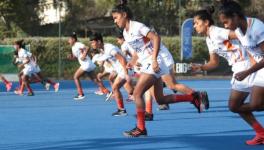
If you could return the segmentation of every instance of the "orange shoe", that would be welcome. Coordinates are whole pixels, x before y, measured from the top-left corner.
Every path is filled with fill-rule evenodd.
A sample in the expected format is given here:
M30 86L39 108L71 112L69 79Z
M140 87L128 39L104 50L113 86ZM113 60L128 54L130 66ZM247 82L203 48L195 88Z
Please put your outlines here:
M60 91L59 90L59 88L60 84L58 83L57 82L54 86L55 93L56 92Z
M256 135L253 139L249 140L246 141L246 144L249 145L257 145L264 144L264 135L256 134Z
M101 91L105 94L109 94L111 92L106 88L102 88Z
M12 87L12 83L10 82L9 81L6 85L7 92L8 91L10 91Z
M104 93L100 90L98 90L94 92L96 95L104 95Z
M24 95L23 92L18 89L13 92L16 94L22 96Z

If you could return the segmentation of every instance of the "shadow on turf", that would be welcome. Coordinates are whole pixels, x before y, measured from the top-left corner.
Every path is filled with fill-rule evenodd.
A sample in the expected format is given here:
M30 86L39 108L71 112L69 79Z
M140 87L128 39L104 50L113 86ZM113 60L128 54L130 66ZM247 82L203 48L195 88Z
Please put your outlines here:
M32 149L30 150L36 149L40 150L53 149L57 150L72 149L76 149L80 150L85 149L110 149L143 150L152 150L157 149L162 150L173 149L184 149L193 150L197 149L210 150L222 150L226 149L231 150L249 150L247 149L256 150L264 150L264 145L260 146L248 146L244 144L244 141L253 136L241 135L217 135L218 133L215 133L216 135L192 134L188 135L163 136L159 137L135 138L114 138L96 139L78 140L57 142L43 143L39 143L25 144L14 147L6 147L4 148L11 149Z

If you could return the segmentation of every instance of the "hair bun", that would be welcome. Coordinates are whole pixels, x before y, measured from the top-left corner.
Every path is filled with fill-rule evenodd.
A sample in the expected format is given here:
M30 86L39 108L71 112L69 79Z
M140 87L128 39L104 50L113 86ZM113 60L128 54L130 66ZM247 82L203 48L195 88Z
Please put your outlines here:
M127 0L120 0L118 5L114 6L112 9L112 13L126 13L127 14L127 18L130 19L134 18L133 17L133 14L129 7L127 5Z
M69 36L72 38L76 40L77 42L77 36L76 32L71 32L73 33Z
M72 36L77 36L76 32L72 32Z
M18 42L21 46L22 48L25 44L23 39L19 40Z

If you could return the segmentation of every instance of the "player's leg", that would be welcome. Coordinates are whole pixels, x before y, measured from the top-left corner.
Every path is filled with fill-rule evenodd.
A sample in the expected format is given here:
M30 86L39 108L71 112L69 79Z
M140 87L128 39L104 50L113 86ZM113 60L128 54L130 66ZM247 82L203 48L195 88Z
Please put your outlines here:
M175 77L174 71L171 69L169 74L164 75L163 74L162 79L168 88L172 90L176 90L182 93L187 94L191 94L195 91L194 90L187 86L183 84L177 83Z
M8 81L4 76L0 75L0 79L2 80L6 87L6 90L9 91L11 90L12 86L12 82Z
M125 107L124 109L123 97L121 93L120 88L127 82L122 78L121 78L118 76L117 76L112 86L113 94L115 95L115 99L118 107L118 110L111 115L116 116L126 116L127 114Z
M84 98L85 98L81 84L80 79L80 77L86 72L80 68L78 69L77 69L75 73L73 79L74 77L74 81L77 89L78 94L73 98L76 100L80 100Z
M152 103L153 105L152 95L150 89L146 91L144 95L145 99L145 112L146 110L145 115L145 120L148 121L152 121L154 116L153 113L152 108L153 110Z
M133 129L129 131L125 131L124 134L125 136L132 137L146 136L147 135L147 131L145 125L145 103L143 97L144 93L155 83L157 79L154 75L143 73L141 73L141 74L136 85L134 90L133 95L135 99L136 109L137 119L137 123L136 128Z
M132 80L128 81L124 84L124 87L128 94L128 97L126 101L130 102L134 100L133 95L134 88L132 82Z
M111 72L113 73L110 73L109 77L108 77L110 85L111 85L111 89L113 87L113 83L115 80L117 76L117 73L115 72ZM106 101L107 101L111 99L112 98L114 98L114 95L112 90L109 94L107 94L105 102Z
M202 112L206 104L207 106L209 102L207 95L201 92L195 92L192 94L186 94L182 95L176 94L172 94L164 96L163 92L159 92L163 90L160 89L163 89L162 81L160 78L160 81L155 83L154 88L153 86L152 90L154 94L154 98L157 102L159 104L167 104L183 102L189 102L193 104L200 114L200 112Z
M90 77L92 81L96 83L99 88L100 92L101 90L103 94L107 94L111 92L105 87L105 86L101 80L98 80L97 76L94 70L89 72L88 73L89 78Z
M43 75L40 70L37 74L39 76L43 83L45 83L45 86L46 90L49 90L49 86L52 85L54 89L55 92L58 92L59 88L59 84L60 86L59 82L55 82L52 80L43 76Z

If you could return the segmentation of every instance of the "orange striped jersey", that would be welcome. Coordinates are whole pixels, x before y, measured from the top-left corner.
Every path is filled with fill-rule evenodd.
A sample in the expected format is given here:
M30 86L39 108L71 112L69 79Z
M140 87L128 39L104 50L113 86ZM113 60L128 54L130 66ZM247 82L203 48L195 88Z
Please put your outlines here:
M129 29L127 32L124 28L123 34L124 38L127 43L128 47L131 51L132 52L136 52L138 56L139 57L138 62L145 62L143 61L151 57L153 52L153 44L151 40L146 37L149 32L151 32L150 28L145 25L142 23L135 21L130 20L129 25ZM159 58L166 57L170 55L171 55L167 48L161 43L160 42L160 47L158 56Z
M225 58L228 61L229 65L232 65L236 63L236 62L243 61L246 57L247 59L247 54L243 51L241 50L239 41L237 40L229 40L228 38L230 31L230 30L222 28L215 26L210 26L209 31L209 36L206 37L206 42L208 47L209 53L215 53L220 56Z
M263 22L256 18L249 18L248 16L247 21L247 29L245 33L244 34L240 28L236 28L235 33L241 44L243 49L246 50L249 55L249 56L251 59L251 61L255 63L260 61L263 57L264 55L264 51L262 51L259 45L261 43L264 41L264 26Z

